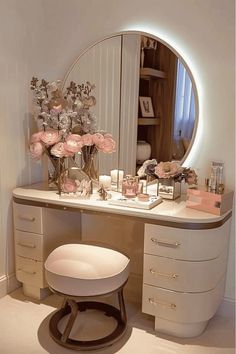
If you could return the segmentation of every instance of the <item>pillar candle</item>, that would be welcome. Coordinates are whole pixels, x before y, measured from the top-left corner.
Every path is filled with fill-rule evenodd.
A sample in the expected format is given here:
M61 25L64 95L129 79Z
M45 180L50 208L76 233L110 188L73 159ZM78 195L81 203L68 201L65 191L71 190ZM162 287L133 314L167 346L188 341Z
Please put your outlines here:
M105 190L106 189L110 189L111 187L111 176L104 175L100 175L99 178L99 185L100 187L103 186Z

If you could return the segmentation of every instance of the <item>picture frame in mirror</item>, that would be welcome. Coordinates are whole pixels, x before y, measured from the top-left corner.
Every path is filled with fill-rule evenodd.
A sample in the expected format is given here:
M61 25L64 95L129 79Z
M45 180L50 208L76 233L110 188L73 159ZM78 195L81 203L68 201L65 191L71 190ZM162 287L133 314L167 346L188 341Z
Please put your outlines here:
M152 101L151 97L147 97L141 96L139 98L141 111L142 117L154 117L154 113L153 108Z

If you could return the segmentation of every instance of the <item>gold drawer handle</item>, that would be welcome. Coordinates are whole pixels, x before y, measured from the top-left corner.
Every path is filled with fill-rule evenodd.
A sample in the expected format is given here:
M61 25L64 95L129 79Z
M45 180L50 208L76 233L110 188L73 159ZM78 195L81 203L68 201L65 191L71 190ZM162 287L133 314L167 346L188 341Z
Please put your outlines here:
M151 268L149 269L151 270L149 270L151 274L154 274L160 276L166 277L172 279L176 279L178 278L178 274L172 273L172 274L157 272L155 269Z
M36 248L36 245L34 244L29 244L18 242L17 244L20 246L28 248L33 248L31 249Z
M155 300L153 299L155 298L148 298L150 304L154 305L154 306L158 305L172 309L175 309L176 308L176 304L172 303L168 303L163 301Z
M154 243L160 245L158 246L162 246L176 248L181 245L180 244L180 243L176 241L177 242L169 242L161 240L159 240L155 238L151 238L151 241Z
M23 272L31 275L35 275L37 273L35 271L31 272L32 271L29 271L19 268L18 271L22 271Z
M35 221L35 217L31 217L23 215L19 215L19 217L18 215L19 219L28 221L33 222Z

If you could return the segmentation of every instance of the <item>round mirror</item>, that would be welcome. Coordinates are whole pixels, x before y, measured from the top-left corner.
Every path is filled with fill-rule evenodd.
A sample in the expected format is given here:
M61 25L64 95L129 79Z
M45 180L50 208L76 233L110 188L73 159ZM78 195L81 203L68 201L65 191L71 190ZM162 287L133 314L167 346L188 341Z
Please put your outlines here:
M99 173L108 175L112 169L123 169L126 174L136 174L137 169L146 159L155 158L158 162L176 160L183 163L190 150L194 140L198 118L198 103L196 87L191 73L183 59L169 46L159 39L149 34L138 32L125 32L114 35L96 43L83 52L69 70L63 82L64 89L69 86L71 81L82 84L88 82L95 84L94 94L97 102L93 109L96 117L98 130L105 130L113 135L117 144L117 151L112 154L99 154Z

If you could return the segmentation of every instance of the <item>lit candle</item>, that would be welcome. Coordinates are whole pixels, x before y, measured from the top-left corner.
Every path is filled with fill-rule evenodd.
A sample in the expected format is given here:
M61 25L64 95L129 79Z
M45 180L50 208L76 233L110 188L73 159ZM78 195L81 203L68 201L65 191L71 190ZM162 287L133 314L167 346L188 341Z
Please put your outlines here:
M99 178L99 187L103 186L104 189L110 189L111 187L111 176L104 175L100 175Z

